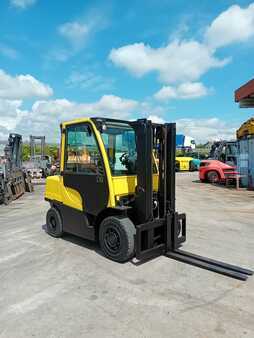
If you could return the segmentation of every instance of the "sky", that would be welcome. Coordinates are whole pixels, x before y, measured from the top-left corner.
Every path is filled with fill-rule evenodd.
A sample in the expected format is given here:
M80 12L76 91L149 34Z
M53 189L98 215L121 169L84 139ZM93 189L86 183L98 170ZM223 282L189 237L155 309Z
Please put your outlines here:
M254 2L242 0L236 1L222 0L218 1L156 0L103 1L75 0L0 0L0 140L6 138L10 132L22 133L24 140L30 135L46 135L47 142L56 142L59 138L59 122L87 116L102 116L126 119L149 118L156 122L177 122L177 132L194 137L198 143L216 139L231 139L235 137L235 130L254 113L252 109L240 109L234 101L234 91L253 77L254 33Z

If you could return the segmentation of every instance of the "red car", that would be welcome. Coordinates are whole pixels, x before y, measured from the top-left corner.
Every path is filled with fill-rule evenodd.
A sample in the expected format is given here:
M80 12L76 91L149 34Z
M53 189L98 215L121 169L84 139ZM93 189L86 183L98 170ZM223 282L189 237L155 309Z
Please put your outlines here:
M202 160L200 164L199 173L199 177L201 182L219 183L224 182L227 176L233 176L238 174L235 167L222 162L217 160Z

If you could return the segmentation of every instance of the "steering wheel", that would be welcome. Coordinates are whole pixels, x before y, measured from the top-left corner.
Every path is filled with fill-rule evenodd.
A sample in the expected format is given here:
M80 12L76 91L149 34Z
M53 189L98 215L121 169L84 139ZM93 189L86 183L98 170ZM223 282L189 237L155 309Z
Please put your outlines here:
M129 160L129 154L126 152L122 154L119 158L119 159L123 166L124 164L126 166L128 164Z

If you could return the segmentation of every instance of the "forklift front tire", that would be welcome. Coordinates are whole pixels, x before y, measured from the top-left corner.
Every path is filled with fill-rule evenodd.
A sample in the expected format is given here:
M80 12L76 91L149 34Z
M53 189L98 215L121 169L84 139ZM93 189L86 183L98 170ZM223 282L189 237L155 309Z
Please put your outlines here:
M52 207L48 210L46 218L47 233L54 237L61 237L63 233L63 229L61 216L59 212L56 208Z
M125 217L110 216L104 219L100 225L99 234L99 238L100 246L105 256L114 261L122 263L127 261L134 256L134 237L136 230L134 225L129 218Z

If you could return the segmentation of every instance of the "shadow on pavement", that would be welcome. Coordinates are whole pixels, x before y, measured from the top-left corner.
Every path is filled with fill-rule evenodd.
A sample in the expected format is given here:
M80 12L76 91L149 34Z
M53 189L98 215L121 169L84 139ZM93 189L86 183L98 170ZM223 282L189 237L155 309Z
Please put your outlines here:
M95 251L98 254L104 257L105 257L104 255L100 249L98 242L89 241L89 240L73 235L72 234L64 233L65 234L61 237L59 238L62 240L67 241L74 244L87 249ZM47 234L47 225L43 223L42 228ZM53 236L52 238L54 238Z

